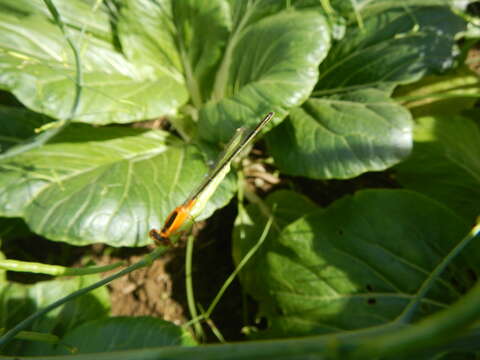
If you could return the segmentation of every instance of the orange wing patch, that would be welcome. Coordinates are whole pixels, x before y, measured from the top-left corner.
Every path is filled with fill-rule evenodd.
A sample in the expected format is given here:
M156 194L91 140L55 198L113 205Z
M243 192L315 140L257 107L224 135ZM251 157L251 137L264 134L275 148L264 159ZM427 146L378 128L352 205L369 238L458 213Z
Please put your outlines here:
M191 209L194 205L197 200L193 199L188 202L179 206L172 211L168 216L160 232L154 229L149 232L150 237L156 242L160 244L168 242L170 244L168 240L170 236L174 235L178 229L182 227L186 220L189 218Z

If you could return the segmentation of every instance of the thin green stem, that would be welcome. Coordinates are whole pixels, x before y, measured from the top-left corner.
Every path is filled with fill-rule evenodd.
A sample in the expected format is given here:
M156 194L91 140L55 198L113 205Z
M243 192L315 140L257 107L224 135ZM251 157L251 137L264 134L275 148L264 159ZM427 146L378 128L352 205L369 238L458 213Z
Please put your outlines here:
M412 350L428 350L433 348L438 349L439 341L446 346L451 339L460 334L460 330L465 329L476 321L480 315L480 282L471 291L448 309L437 313L415 325L407 326L401 326L397 323L392 323L376 327L336 334L277 340L254 341L238 344L225 344L200 347L160 347L117 352L113 354L105 353L99 356L103 359L109 359L122 360L136 357L144 359L154 359L163 358L187 360L192 359L225 359L228 355L235 354L235 359L256 359L265 358L311 355L318 359L331 358L334 354L346 351L357 358L371 359L394 354L398 357ZM43 360L66 360L74 358L70 356L44 356ZM91 359L91 354L80 354L74 356L75 360L84 360ZM473 233L478 237L480 230L480 225L474 228Z
M206 321L209 326L214 334L221 343L226 343L226 341L225 339L219 330L216 326L211 319L207 319Z
M211 319L206 316L205 310L200 303L198 306L201 312L202 312L201 317L201 318L205 320L206 323L209 327L212 332L217 338L221 343L226 343L225 339L219 330L216 326Z
M248 200L250 202L258 206L261 212L264 216L269 218L273 216L273 209L272 209L267 205L263 199L258 196L255 192L249 190L248 185L245 188L245 196ZM281 231L280 227L278 225L274 220L273 225L275 230L279 232Z
M422 349L427 349L439 344L446 344L455 337L461 335L461 331L476 322L480 316L480 282L478 282L473 289L448 309L437 313L414 325L402 328L400 330L392 332L387 332L383 335L370 339L362 344L358 349L358 353L364 358L387 358L394 355L397 358L407 358L406 354Z
M437 266L424 282L418 291L416 295L406 307L397 320L398 322L405 323L411 322L415 312L422 300L434 285L438 278L452 261L457 256L470 244L472 240L476 238L479 234L480 225L476 225L467 236L462 239L445 257Z
M341 353L345 349L351 353L355 349L362 347L362 351L357 358L368 359L375 359L380 357L367 356L361 357L362 354L366 354L368 349L372 353L378 354L377 349L366 348L363 344L377 342L378 337L387 334L393 336L401 331L398 327L391 324L354 331L343 332L339 334L335 334L272 340L254 341L203 346L199 347L165 346L153 348L138 349L108 353L96 354L95 359L112 360L124 360L136 358L147 360L161 359L202 360L221 360L233 357L237 360L266 359L296 357L300 358L305 357L319 359L333 359L337 353ZM454 310L470 309L474 304L480 314L480 304L478 300L480 293L480 285L474 289L468 299L468 303L457 304L462 307ZM93 357L91 353L65 356L43 356L41 360L89 360ZM462 325L466 326L472 323L475 319L462 317ZM426 350L430 348L424 348L414 340L409 344ZM442 311L442 318L450 315L450 310ZM417 325L409 326L407 330L415 329ZM427 325L435 328L435 323L431 322ZM335 358L346 359L346 356L338 356ZM472 310L468 315L477 314ZM434 321L442 321L437 316Z
M21 331L25 330L35 322L39 318L56 308L74 299L106 284L135 270L149 265L166 251L166 248L161 247L155 249L152 253L148 254L136 263L120 271L97 282L84 288L74 292L58 300L53 303L29 316L7 332L0 338L0 349L4 346L16 336Z
M440 312L414 325L408 326L401 326L397 323L393 323L359 330L348 331L336 334L322 335L275 340L253 341L241 343L231 343L198 347L163 347L139 349L98 354L94 357L98 359L125 360L135 358L150 359L213 360L218 360L234 356L236 360L265 359L309 356L316 359L332 359L336 354L347 353L353 358L372 359L395 354L395 358L409 358L400 356L413 349L425 351L433 349L440 350L453 347L447 341L459 335L461 329L465 329L476 321L480 315L480 282L466 296L446 310ZM65 356L43 356L42 360L89 360L93 357L91 353ZM463 338L459 341L458 346L465 346ZM347 356L337 356L337 358L347 358ZM439 345L438 340L443 342Z
M438 100L456 98L476 98L480 97L480 94L472 93L431 93L433 94L419 95L415 95L398 97L394 98L397 101L403 103L422 100L427 99L436 99Z
M66 128L75 116L77 111L81 96L82 90L82 83L83 79L81 61L78 49L75 44L71 39L65 29L64 24L58 11L51 0L43 0L57 25L62 32L74 55L75 65L76 69L75 88L74 100L69 115L66 119L57 121L54 126L50 126L49 130L45 131L24 143L12 147L0 155L0 160L7 159L41 146Z
M15 338L20 340L35 341L48 343L55 344L60 343L60 338L57 336L53 334L37 332L29 331L20 331L15 337ZM0 334L3 334L5 332L5 328L1 328L0 330Z
M60 339L58 336L51 334L47 333L43 333L28 331L22 331L17 334L16 339L22 340L33 341L49 343L54 344L60 343Z
M271 226L273 222L273 214L272 214L265 226L264 230L262 234L257 242L247 253L242 259L239 263L235 270L230 275L224 283L212 302L205 313L205 317L209 318L215 307L218 303L221 298L228 287L233 281L234 279L262 244L266 238L270 230Z
M212 94L212 101L218 101L225 96L225 90L228 82L230 66L233 58L233 52L236 46L241 34L249 19L253 12L255 5L252 5L248 2L246 10L242 15L243 15L237 26L231 35L225 50L223 58L215 77L215 79Z
M358 11L358 6L356 2L356 0L350 0L355 16L359 29L363 31L364 27L364 25L362 17L359 10Z
M185 73L185 79L192 101L193 105L198 109L200 109L203 103L199 86L194 74L189 60L185 50L182 45L179 50L180 55L183 66Z
M247 295L246 291L245 291L242 286L241 290L242 302L242 320L243 324L242 328L244 328L250 326L249 323L250 316L249 311L247 296Z
M320 0L321 5L324 11L329 15L334 14L335 12L335 11L332 7L330 3L330 0Z
M244 206L245 181L245 176L243 172L239 171L238 173L237 188L238 189L237 194L237 204L238 218L243 220L243 214L245 214L246 210ZM243 287L241 288L242 300L242 314L243 324L245 327L248 323L249 315L247 297L246 293ZM243 230L241 230L240 236L243 236Z
M67 42L71 48L74 55L75 64L76 70L75 85L75 89L74 100L70 112L69 117L63 122L67 124L62 124L62 128L66 126L73 119L77 111L81 96L82 90L83 80L83 76L80 55L75 43L73 42L65 28L65 26L58 11L54 5L51 0L43 0L50 12L56 23L61 30Z
M93 266L78 268L72 268L56 265L52 265L34 262L30 262L15 260L10 260L6 259L4 260L0 260L0 269L9 271L37 273L55 276L76 276L100 273L114 269L125 264L123 262L118 262L104 266Z
M245 178L245 174L241 171L237 171L237 190L238 188L237 195L237 199L238 207L243 209L244 195L245 188L244 184L246 184Z
M200 321L206 320L204 314L201 314L197 316L196 317L191 319L187 322L183 324L182 323L182 328L188 328L194 324Z
M185 266L186 272L185 280L186 288L187 303L191 318L194 319L198 318L198 315L195 303L195 299L194 294L192 276L193 250L194 237L191 234L188 238L186 248ZM205 336L201 323L197 321L193 322L196 338L204 338Z

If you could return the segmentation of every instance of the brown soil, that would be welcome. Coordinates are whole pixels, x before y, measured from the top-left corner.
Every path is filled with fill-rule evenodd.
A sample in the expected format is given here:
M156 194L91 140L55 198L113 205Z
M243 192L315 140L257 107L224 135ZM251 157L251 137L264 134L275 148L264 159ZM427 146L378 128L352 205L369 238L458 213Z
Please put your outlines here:
M168 264L175 257L170 253L153 263L150 267L140 269L125 276L109 284L109 290L111 295L112 309L111 316L136 316L147 315L161 318L179 325L183 324L186 320L182 306L172 298L173 288L173 281L171 276L165 269ZM120 259L103 255L101 263L106 264L114 262ZM138 262L143 256L133 255L127 259L128 265Z
M185 253L184 242L180 242L180 246L170 250L162 257L153 263L150 267L137 270L109 284L112 306L112 315L138 316L145 315L157 317L179 325L185 324L190 317L186 301L185 280ZM233 205L217 211L202 230L197 230L205 223L196 225L192 272L195 299L203 308L207 308L225 280L234 269L231 258L230 237L236 210ZM217 308L212 315L212 321L227 340L239 340L243 338L241 332L242 296L239 284L235 281L226 292ZM140 249L122 249L115 254L98 256L97 264L107 264L122 260L127 261L128 265L139 261L151 248ZM206 341L218 341L209 330L208 326L204 326L207 336Z

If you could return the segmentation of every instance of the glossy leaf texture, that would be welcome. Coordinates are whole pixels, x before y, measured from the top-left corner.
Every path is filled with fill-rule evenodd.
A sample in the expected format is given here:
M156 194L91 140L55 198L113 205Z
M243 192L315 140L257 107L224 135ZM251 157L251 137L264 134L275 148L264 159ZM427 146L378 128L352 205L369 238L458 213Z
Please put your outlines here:
M226 141L234 129L246 124L250 125L272 110L283 118L290 107L298 105L307 98L318 76L317 67L329 49L328 27L318 7L304 11L302 1L292 2L293 6L264 0L252 2L204 1L125 1L113 4L59 0L57 6L71 38L80 50L82 71L84 76L82 97L75 121L99 124L132 122L166 115L174 115L189 99L194 107L193 118L200 118L200 135L211 142ZM7 1L0 23L4 30L0 39L2 67L1 87L12 92L28 107L57 119L67 119L73 101L75 69L72 53L59 29L52 24L48 14L38 1L26 4Z
M75 354L98 353L131 350L142 351L140 349L165 346L194 346L196 344L189 332L176 325L160 319L143 316L141 317L114 317L86 322L75 328L69 332L62 338L62 342L76 349ZM66 347L56 346L48 352L52 355L66 355L71 354Z
M324 17L317 11L302 11L293 9L272 14L266 14L268 8L261 6L268 1L246 2L243 13L236 13L236 20L216 75L211 98L200 110L199 115L200 136L208 141L228 140L229 134L236 128L245 124L252 125L270 111L274 111L280 119L285 116L289 108L300 104L307 99L317 79L319 63L325 58L330 46L328 27Z
M405 158L410 152L412 144L412 122L409 112L389 98L385 92L375 89L365 89L319 98L311 98L300 107L292 109L288 118L267 136L268 144L276 164L284 173L315 178L350 178L368 171L380 171L388 168Z
M313 210L310 205L303 211L296 210L302 207L295 195L278 200L269 200L269 204L277 203L276 210L272 208L274 221L271 232L257 254L246 267L241 279L246 290L259 302L261 315L268 319L268 330L259 333L259 337L276 337L308 335L347 331L388 323L395 320L415 296L423 282L431 276L436 266L469 231L468 224L441 204L417 193L404 190L366 190L339 200L325 209ZM474 282L472 275L478 272L478 252L473 252L467 256L456 259L436 281L432 289L422 301L416 319L447 307L461 296ZM238 262L259 238L268 217L251 205L245 218L256 219L252 224L238 219L234 245L234 259ZM277 213L280 225L275 227ZM263 274L258 280L256 274Z
M480 130L478 121L467 117L456 115L458 116L444 116L424 117L416 120L415 133L415 141L412 155L407 160L396 167L396 178L403 186L423 193L451 207L457 214L461 215L469 222L473 222L476 217L480 215Z
M100 242L115 246L141 246L150 243L147 234L152 227L161 227L168 213L185 200L208 171L205 158L196 146L185 144L174 136L162 131L110 127L93 129L89 126L80 124L70 127L52 143L0 163L0 215L11 217L22 217L33 231L52 240L68 242L73 245L83 245ZM227 177L210 201L200 219L210 216L215 209L224 205L231 199L235 186L232 177Z
M0 286L1 298L1 306L0 319L2 328L10 329L25 317L50 304L67 294L85 287L99 280L99 276L91 275L82 277L39 282L33 285L26 285L1 281ZM53 310L35 322L29 330L46 333L50 333L60 337L84 322L99 319L108 315L110 308L108 293L106 288L99 288L68 303ZM49 344L14 340L7 348L7 353L16 354L40 354L52 346Z
M373 87L390 91L398 84L410 83L418 80L424 75L445 70L452 66L456 54L454 40L455 35L465 29L465 21L453 13L449 7L428 7L422 6L416 7L400 6L392 4L390 9L364 18L364 25L362 29L356 23L349 26L345 36L342 40L333 46L327 57L320 66L320 75L314 92L315 96L364 87Z
M111 19L105 4L98 9L92 1L90 10L82 1L58 1L61 17L65 14L68 33L80 53L81 62L80 66L83 74L82 97L74 120L93 124L124 123L166 115L174 115L178 107L187 101L187 92L182 79L168 69L140 67L130 61L121 53L113 42L110 26ZM77 71L72 52L59 28L53 24L38 0L34 6L27 6L25 12L19 7L5 4L0 16L0 88L12 92L24 105L33 110L50 116L57 119L65 119L69 117L75 94L75 78Z
M194 105L199 106L208 97L211 90L215 67L220 60L221 54L228 36L230 26L229 8L227 2L222 0L206 1L195 1L191 0L181 1L164 0L156 2L141 0L126 0L121 8L119 26L120 37L124 49L129 59L138 67L160 72L167 72L184 81Z
M391 90L398 84L415 81L425 74L445 68L452 64L454 56L454 35L464 28L464 22L447 7L401 7L391 4L391 8L377 16L365 17L363 28L357 23L351 23L344 38L333 46L326 59L321 63L319 80L312 97L299 108L292 109L288 118L267 137L269 147L277 165L285 173L319 179L324 178L352 178L365 172L385 170L403 160L410 152L412 140L412 127L409 113L389 98Z
M73 1L63 0L55 0L53 3L61 15L63 23L73 28L79 29L83 28L90 33L96 36L107 40L111 38L111 25L110 20L111 10L107 7L101 6L94 0ZM0 12L5 12L20 18L27 16L41 16L51 19L51 14L43 0L2 0L0 7Z

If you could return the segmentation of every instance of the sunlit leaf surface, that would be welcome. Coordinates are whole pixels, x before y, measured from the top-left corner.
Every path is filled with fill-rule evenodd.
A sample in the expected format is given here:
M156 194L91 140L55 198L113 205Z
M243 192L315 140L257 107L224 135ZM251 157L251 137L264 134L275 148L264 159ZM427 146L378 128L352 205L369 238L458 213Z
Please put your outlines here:
M358 23L351 23L344 38L333 46L326 59L320 64L320 76L312 97L300 108L291 109L289 118L268 136L270 148L277 164L286 173L314 178L351 178L368 171L384 170L404 159L410 152L412 138L410 116L407 111L389 99L389 93L397 84L412 82L429 73L446 69L452 65L455 54L453 37L466 26L463 20L444 7L413 7L392 5L389 10L381 12L380 17L371 8L364 17L364 24L361 28Z
M322 98L311 98L300 108L293 108L288 118L267 136L269 148L278 167L285 173L313 178L350 178L368 171L383 170L397 163L409 154L412 144L412 124L409 112L391 100L383 91L370 89L354 91Z
M150 131L127 128L106 128L93 130L88 126L69 127L55 142L0 163L0 211L3 216L22 216L33 231L50 239L80 245L102 242L115 246L141 246L150 243L146 233L153 227L161 227L168 213L187 198L208 171L205 158L196 146L184 144L177 138L163 131ZM227 177L210 201L200 219L208 217L217 208L226 204L232 195L234 187L232 179Z
M115 46L111 41L111 34L106 34L97 29L90 31L90 24L97 22L107 26L109 20L106 16L104 8L95 12L93 6L88 13L84 3L76 1L64 7L82 21L74 21L68 30L81 55L81 68L83 75L82 94L75 120L88 123L102 124L111 123L123 123L151 118L163 115L172 115L187 99L187 93L182 78L165 69L153 69L137 66L128 60ZM50 21L44 11L22 12L0 11L0 88L10 91L25 105L35 111L43 113L57 119L67 119L74 100L76 68L72 52L59 28Z
M200 135L207 140L227 140L232 130L244 124L253 124L270 111L276 112L278 117L283 117L289 108L300 104L307 98L317 79L318 73L317 66L326 55L330 44L327 24L324 19L318 12L294 11L283 12L257 19L256 11L265 10L253 4L248 10L241 14L237 26L233 30L224 56L215 80L212 98L200 111Z
M129 59L139 68L149 69L154 72L172 74L175 78L184 79L187 88L194 105L201 106L202 102L208 100L212 86L215 72L228 36L228 31L231 26L227 2L222 0L195 1L189 0L182 1L166 0L155 2L144 0L127 0L122 4L119 23L120 37L124 49Z

